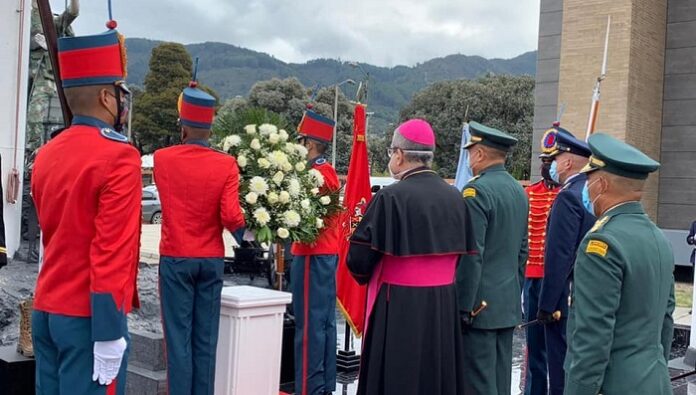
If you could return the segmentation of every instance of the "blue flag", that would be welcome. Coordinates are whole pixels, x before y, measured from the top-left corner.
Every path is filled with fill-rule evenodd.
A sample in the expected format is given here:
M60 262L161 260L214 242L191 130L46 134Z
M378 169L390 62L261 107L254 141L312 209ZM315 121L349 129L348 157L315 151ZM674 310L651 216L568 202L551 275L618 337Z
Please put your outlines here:
M468 166L468 151L464 147L469 140L470 136L469 128L469 124L465 123L462 130L462 136L461 140L459 161L455 179L455 186L458 190L462 191L467 183L473 176L469 167Z

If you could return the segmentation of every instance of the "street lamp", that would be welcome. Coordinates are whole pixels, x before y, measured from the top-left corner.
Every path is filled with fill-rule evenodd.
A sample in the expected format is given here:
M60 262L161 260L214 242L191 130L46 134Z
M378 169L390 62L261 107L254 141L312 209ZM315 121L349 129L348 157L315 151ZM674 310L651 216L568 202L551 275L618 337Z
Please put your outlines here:
M352 67L352 68L356 68L360 70L365 76L365 98L364 102L367 106L368 98L368 85L370 77L370 74L357 62L348 62L348 65Z
M348 84L354 85L355 81L351 79L348 79L336 84L335 85L335 91L334 114L334 124L333 131L332 154L332 166L336 167L336 143L337 135L338 113L338 99L339 87L347 83Z

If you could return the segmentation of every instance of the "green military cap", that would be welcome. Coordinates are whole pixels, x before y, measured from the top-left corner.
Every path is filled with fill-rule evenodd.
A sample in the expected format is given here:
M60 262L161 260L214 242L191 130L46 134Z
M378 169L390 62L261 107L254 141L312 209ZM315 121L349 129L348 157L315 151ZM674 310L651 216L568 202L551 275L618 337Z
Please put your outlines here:
M587 173L597 170L603 170L623 177L637 179L646 179L649 174L657 170L660 166L659 162L652 159L636 148L628 144L603 133L597 133L589 137L588 143L592 153L587 164L580 172Z
M468 148L479 143L503 151L507 151L517 143L517 139L501 131L472 121L469 124L469 131L471 136L464 148Z

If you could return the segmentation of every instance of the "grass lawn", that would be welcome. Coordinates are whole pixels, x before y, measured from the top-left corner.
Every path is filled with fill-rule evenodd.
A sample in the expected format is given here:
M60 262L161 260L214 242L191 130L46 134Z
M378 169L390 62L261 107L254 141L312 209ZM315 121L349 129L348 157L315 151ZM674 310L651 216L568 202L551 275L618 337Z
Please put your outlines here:
M690 308L692 304L693 284L688 283L677 282L675 285L675 289L676 307L685 307Z

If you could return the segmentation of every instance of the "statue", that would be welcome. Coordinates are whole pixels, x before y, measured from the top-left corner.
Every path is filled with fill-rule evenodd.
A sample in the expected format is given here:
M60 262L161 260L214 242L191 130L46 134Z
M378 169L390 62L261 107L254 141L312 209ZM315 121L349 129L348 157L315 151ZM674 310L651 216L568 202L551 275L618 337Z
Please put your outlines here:
M57 97L55 78L37 4L37 0L33 0L31 17L28 104L25 155L25 166L23 187L22 220L22 241L26 243L26 252L22 254L22 248L18 249L17 258L30 263L38 263L38 247L39 229L33 201L30 195L31 173L36 152L48 139L49 132L63 124L62 114ZM71 25L79 14L79 0L70 0L69 4L61 14L56 14L53 19L58 37L74 35Z

